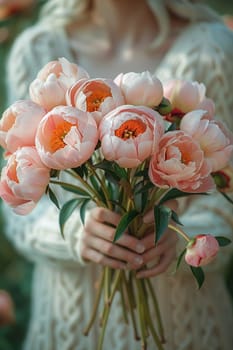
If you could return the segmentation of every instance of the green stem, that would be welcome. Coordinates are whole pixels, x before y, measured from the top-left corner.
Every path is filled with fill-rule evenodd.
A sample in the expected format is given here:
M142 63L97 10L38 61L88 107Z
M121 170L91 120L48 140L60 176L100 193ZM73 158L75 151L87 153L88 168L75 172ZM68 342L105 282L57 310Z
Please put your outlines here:
M147 206L146 207L146 212L147 212L152 209L155 205L159 203L161 199L165 196L170 189L165 189L159 188L159 189L155 187L153 191L152 189L151 196L151 197ZM145 214L144 212L143 214Z
M153 322L151 318L151 315L147 299L145 299L145 317L147 321L147 324L151 332L153 338L158 350L164 350L162 345L162 341L164 342L164 338L163 340L160 340L158 335L154 327Z
M142 349L146 349L147 345L146 337L147 333L145 320L144 316L144 302L143 304L144 299L143 292L140 280L135 278L137 290L136 297L138 314L140 327L141 335L141 345Z
M98 191L97 193L93 188L93 187L90 186L88 182L86 182L83 178L73 171L71 170L63 170L67 173L78 180L79 182L83 184L84 187L90 191L90 192L94 194L94 198L95 197L99 199Z
M132 289L133 287L130 280L128 282L124 273L122 276L122 277L126 292L128 301L129 309L134 331L135 340L140 340L140 338L138 334L137 326L135 317L134 312L135 301L134 300L134 294Z
M107 206L110 210L112 209L112 205L110 201L109 200L109 195L108 191L106 187L105 181L103 181L103 180L99 175L96 170L92 165L91 163L87 163L89 168L91 171L93 175L95 175L96 178L99 182L101 186L101 188L104 194L106 200Z
M122 274L122 270L117 270L115 275L116 275L114 280L113 282L111 294L107 303L105 303L104 308L103 317L101 321L102 330L99 338L98 343L97 350L102 350L102 349L104 338L106 328L112 302L113 299L119 284L121 280Z
M121 299L121 303L123 315L125 323L128 324L127 306L126 305L124 291L123 285L124 284L120 283L119 288Z
M103 288L104 280L104 269L102 272L100 283L97 292L95 301L93 310L92 315L88 324L84 330L83 333L86 337L87 336L96 318L96 316L100 300L101 294Z
M164 335L164 331L162 321L162 319L158 303L156 296L154 291L150 280L149 279L145 279L146 282L152 299L153 305L155 312L156 318L158 323L158 327L159 333L161 340L162 343L164 343L164 339L165 339Z
M185 232L179 228L171 224L169 224L168 227L169 228L174 231L181 235L184 239L188 242L191 240Z
M105 303L108 303L110 296L110 286L111 278L110 280L111 274L110 267L105 267L104 270L104 297Z

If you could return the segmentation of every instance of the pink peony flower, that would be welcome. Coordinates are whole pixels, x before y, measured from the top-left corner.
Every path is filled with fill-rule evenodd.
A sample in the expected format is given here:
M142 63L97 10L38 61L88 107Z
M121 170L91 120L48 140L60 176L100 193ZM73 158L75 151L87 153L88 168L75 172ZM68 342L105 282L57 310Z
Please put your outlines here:
M40 121L46 113L44 109L33 102L28 100L20 100L11 105L3 114L2 118L0 121L0 145L4 148L11 153L15 152L19 147L27 146L31 146L35 145L35 136L37 127Z
M198 109L203 109L207 111L209 118L212 118L215 112L215 107L214 102L210 99L206 97L206 89L205 85L201 83L182 80L178 79L175 79L168 82L163 85L164 89L164 96L171 102L173 111L172 113L185 114L193 110Z
M9 157L8 161L5 167L2 169L0 185L0 196L7 204L13 208L15 213L22 215L25 215L32 211L44 193L49 182L50 176L50 170L41 161L35 147L24 147L19 149Z
M125 104L124 98L119 87L110 79L90 79L88 80L83 80L84 83L78 82L71 87L67 93L66 100L68 105L73 106L83 111L92 113L92 114L98 125L103 116L118 106Z
M64 58L61 58L56 61L52 61L48 63L42 68L38 74L36 79L31 83L29 90L31 99L35 102L44 107L47 111L51 109L56 106L65 104L65 95L68 88L73 84L80 79L84 78L88 79L89 77L88 73L81 67L75 64L70 62Z
M75 108L66 106L59 106L61 107L56 107L45 116L38 127L36 138L36 146L39 154L42 160L48 167L56 169L63 169L77 167L87 161L94 151L98 141L98 130L95 121L90 113L86 113Z
M215 237L209 234L201 234L196 236L194 240L193 240L188 244L187 249L185 255L185 261L190 265L196 267L203 266L208 264L212 261L213 261L218 252L219 248L219 246L218 242Z
M198 193L213 190L215 187L214 181L210 175L211 171L211 167L205 159L204 154L199 145L191 136L181 131L175 131L171 132L167 132L160 140L158 149L151 158L149 168L149 176L152 182L159 187L164 188L173 187L185 192Z
M162 100L163 96L163 88L162 84L158 78L151 74L147 71L140 73L129 72L125 74L121 73L114 80L121 89L125 98L126 104L137 105L143 105L149 107L154 107L159 105Z
M155 152L159 141L164 132L164 126L162 117L158 113L147 107L126 105L123 105L108 113L103 119L100 124L100 136L103 155L108 160L114 160L122 167L131 168L136 167Z
M226 166L230 159L232 153L233 147L233 136L231 132L221 123L213 120L208 120L206 117L206 112L202 110L198 110L188 113L183 117L180 125L180 129L189 134L199 143L202 150L206 159L209 163L211 167L213 172L217 171L221 169Z

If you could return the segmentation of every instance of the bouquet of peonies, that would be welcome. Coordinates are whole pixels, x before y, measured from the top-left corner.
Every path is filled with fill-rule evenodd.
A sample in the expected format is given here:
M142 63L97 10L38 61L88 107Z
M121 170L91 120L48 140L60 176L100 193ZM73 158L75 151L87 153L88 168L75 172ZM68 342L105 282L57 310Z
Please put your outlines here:
M205 96L205 88L203 84L179 80L173 80L163 85L156 77L148 72L119 74L114 80L101 78L91 79L85 70L63 58L45 65L30 86L30 100L21 100L14 103L5 111L0 123L0 143L6 150L7 165L2 169L0 185L0 196L17 214L25 215L32 211L45 192L59 209L59 221L61 233L64 233L66 220L79 207L80 219L84 223L86 207L91 200L97 205L119 212L122 217L115 231L116 242L126 230L139 238L144 236L151 228L143 222L143 217L149 210L154 210L155 226L155 245L168 227L182 236L188 243L177 261L177 268L184 255L200 287L204 279L204 274L200 266L209 263L216 255L220 246L230 243L226 238L214 237L210 234L199 234L195 237L189 238L183 230L176 212L166 206L167 201L173 199L194 194L204 194L218 190L228 199L227 190L232 189L231 178L232 171L229 161L233 147L233 136L223 124L214 119L214 102ZM100 281L96 302L90 322L84 332L86 336L97 316L102 298L104 310L100 310L101 326L98 349L102 348L105 330L113 299L117 291L121 294L125 319L131 318L136 339L141 339L142 348L146 349L147 337L151 334L158 349L163 349L163 333L157 301L150 279L137 279L134 271L115 270L105 267ZM59 186L73 195L61 208L51 184ZM61 172L68 173L71 181L62 181ZM152 312L157 315L157 323L152 320Z

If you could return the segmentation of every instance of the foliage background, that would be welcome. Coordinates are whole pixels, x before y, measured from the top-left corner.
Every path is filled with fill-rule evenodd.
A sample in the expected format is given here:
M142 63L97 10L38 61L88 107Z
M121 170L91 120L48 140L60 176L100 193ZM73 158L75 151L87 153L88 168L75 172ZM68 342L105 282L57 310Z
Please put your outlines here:
M0 214L0 226L1 230L0 235L0 288L8 291L12 297L15 305L16 315L16 320L14 324L0 329L0 350L20 350L27 327L30 311L30 291L32 271L32 266L15 252L13 248L4 236L4 219ZM5 70L5 64L8 53L16 36L25 28L33 23L37 18L41 7L46 0L35 0L32 8L16 14L5 20L0 20L0 116L6 107ZM231 1L211 0L206 0L206 2L221 14L226 14L233 15L233 5ZM232 262L226 272L226 282L233 298L233 257ZM8 34L7 39L1 42L1 35Z

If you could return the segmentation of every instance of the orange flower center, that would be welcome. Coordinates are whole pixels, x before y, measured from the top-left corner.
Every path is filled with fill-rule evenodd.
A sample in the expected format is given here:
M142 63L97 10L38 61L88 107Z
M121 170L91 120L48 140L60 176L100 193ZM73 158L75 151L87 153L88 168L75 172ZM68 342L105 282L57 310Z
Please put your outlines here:
M185 152L184 150L182 153L182 160L181 158L182 163L187 164L193 159L190 157L190 153L187 151Z
M146 125L139 119L135 119L133 120L129 120L123 123L119 128L115 130L115 136L116 136L124 140L131 139L129 138L134 138L141 134L145 132L146 128Z
M50 148L52 152L55 152L59 149L64 148L66 144L65 145L64 139L67 134L70 130L73 125L69 122L65 120L64 120L60 123L59 123L53 131L50 139Z
M107 97L112 97L111 91L110 87L103 83L103 82L94 81L87 84L84 89L83 92L86 96L87 111L90 112L97 111L101 105Z
M17 183L19 183L19 182L16 169L17 169L17 162L18 161L14 160L9 168L8 174L9 178Z

